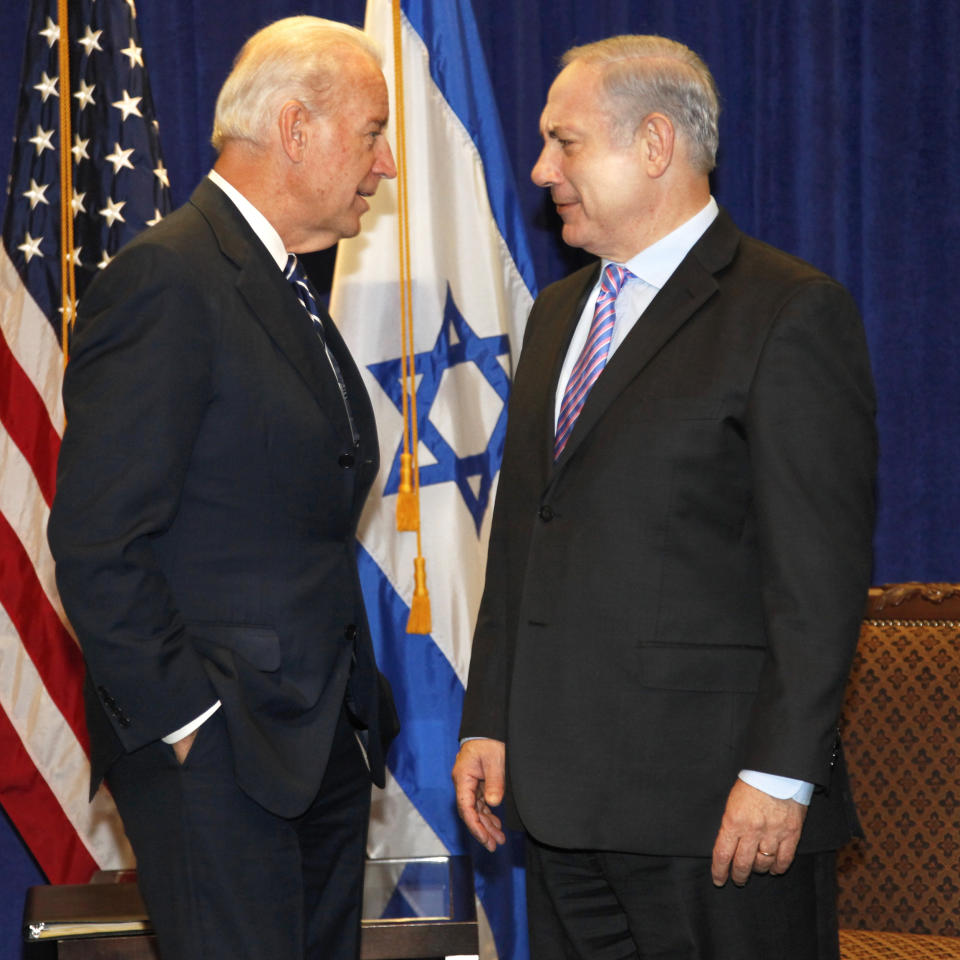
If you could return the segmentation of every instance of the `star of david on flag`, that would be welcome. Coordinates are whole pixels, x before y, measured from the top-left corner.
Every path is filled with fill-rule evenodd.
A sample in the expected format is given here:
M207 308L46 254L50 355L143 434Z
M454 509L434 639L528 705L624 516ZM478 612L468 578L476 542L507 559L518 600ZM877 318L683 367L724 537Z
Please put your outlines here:
M414 356L420 444L420 487L449 482L455 483L474 521L478 536L490 501L494 477L499 468L506 429L506 406L510 382L507 366L510 356L509 336L503 333L481 338L472 330L458 310L448 287L443 319L436 341L430 350ZM403 408L401 358L369 364L369 369L399 411ZM384 497L397 493L400 482L400 459L403 448L399 443L384 486ZM476 373L460 372L456 368L468 363ZM459 400L466 408L457 409L457 419L450 410L456 407ZM433 456L433 462L425 462L424 451ZM492 393L500 400L499 412Z

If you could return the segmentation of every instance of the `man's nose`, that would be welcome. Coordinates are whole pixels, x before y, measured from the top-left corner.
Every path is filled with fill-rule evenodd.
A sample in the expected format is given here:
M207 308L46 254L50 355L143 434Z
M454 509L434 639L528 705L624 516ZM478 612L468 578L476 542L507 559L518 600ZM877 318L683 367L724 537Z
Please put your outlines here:
M545 145L531 171L531 179L537 186L544 187L548 187L557 181L557 175L555 165L551 162L548 152L549 145Z
M385 137L380 137L378 141L378 155L374 165L373 172L385 179L392 179L396 177L397 171L391 148Z

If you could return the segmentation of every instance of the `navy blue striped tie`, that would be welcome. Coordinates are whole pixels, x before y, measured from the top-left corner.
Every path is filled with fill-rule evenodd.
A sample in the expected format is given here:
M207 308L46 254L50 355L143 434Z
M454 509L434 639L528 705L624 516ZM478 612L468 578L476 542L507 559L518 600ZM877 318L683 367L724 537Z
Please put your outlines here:
M300 264L296 255L291 253L288 257L284 275L292 287L313 325L314 330L323 347L329 363L335 375L343 401L354 445L358 445L359 439L348 397L346 387L339 364L327 345L324 326L316 292L311 282Z
M555 434L554 459L559 458L593 385L605 366L611 345L616 318L615 306L617 297L626 280L634 276L629 270L611 262L604 270L600 289L586 342L572 371L562 399Z

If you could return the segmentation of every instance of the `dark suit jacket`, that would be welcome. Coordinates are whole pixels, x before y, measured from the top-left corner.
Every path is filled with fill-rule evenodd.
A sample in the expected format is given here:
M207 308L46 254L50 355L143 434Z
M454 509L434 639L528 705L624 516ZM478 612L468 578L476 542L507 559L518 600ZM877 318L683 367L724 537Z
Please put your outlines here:
M327 338L344 374L361 441L355 449L336 380L301 305L259 239L220 189L204 180L188 203L125 247L84 295L64 384L67 421L49 530L61 598L84 651L94 786L122 751L133 751L178 729L220 698L234 748L238 784L261 805L285 817L299 814L317 793L348 682L353 711L370 730L369 755L374 781L383 784L377 675L357 573L353 538L363 502L378 468L378 448L372 410L360 376L332 322Z
M835 748L835 724L869 582L875 461L874 400L864 334L856 308L842 287L812 267L740 233L722 211L641 317L598 379L558 463L552 457L555 394L562 358L599 267L586 268L543 290L530 315L513 389L485 585L474 643L461 735L505 739L512 798L524 827L542 842L558 846L673 855L710 855L729 790L742 767L802 779L819 785L805 825L801 849L828 849L845 841L855 820Z

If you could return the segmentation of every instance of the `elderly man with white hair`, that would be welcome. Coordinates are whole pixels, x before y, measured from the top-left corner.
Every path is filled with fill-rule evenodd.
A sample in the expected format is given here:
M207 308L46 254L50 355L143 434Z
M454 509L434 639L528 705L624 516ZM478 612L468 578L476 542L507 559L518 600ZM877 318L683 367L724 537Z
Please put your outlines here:
M360 375L295 256L355 235L379 181L397 172L384 134L389 102L376 48L356 29L313 17L294 17L267 26L244 45L219 96L213 138L219 157L188 203L124 248L83 296L64 387L67 421L49 530L61 597L84 652L93 785L107 777L137 857L140 883L165 960L321 957L348 960L357 953L370 780L383 784L385 747L397 724L387 686L376 668L355 565L354 530L379 462L374 418Z

